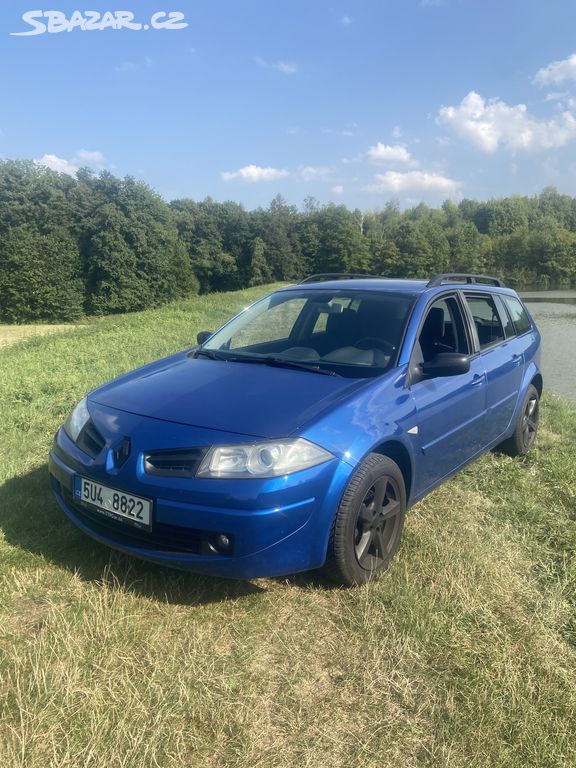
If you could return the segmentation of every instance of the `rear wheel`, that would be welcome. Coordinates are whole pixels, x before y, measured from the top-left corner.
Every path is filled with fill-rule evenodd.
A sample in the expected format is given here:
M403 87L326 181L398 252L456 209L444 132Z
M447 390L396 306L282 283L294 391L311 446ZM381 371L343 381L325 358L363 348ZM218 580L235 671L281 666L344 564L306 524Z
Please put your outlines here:
M518 417L513 435L501 445L502 450L512 456L517 456L526 454L532 447L536 438L539 421L539 395L534 385L529 385L520 413Z
M399 545L406 512L406 493L402 474L396 463L389 458L378 454L370 454L361 464L350 481L339 506L333 525L330 538L327 559L324 569L327 576L340 584L348 586L363 584L372 579L387 568Z

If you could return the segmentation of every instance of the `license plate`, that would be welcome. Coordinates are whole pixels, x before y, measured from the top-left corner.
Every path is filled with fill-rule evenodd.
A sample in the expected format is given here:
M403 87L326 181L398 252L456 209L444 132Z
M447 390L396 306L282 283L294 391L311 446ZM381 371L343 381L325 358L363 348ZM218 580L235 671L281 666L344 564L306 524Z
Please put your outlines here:
M140 528L151 529L152 511L152 501L148 499L120 491L92 481L80 476L75 476L74 489L74 497L84 505L104 516L124 522Z

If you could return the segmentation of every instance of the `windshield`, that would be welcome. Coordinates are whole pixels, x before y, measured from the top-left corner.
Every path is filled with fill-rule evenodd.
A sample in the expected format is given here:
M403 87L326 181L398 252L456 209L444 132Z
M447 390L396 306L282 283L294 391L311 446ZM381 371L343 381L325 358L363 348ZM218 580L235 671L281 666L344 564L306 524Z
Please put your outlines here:
M377 375L393 366L414 297L398 294L348 290L304 290L279 291L263 299L240 314L210 338L202 349L217 352L219 358L250 362L291 361L306 365L310 369L333 370L341 375L359 377Z

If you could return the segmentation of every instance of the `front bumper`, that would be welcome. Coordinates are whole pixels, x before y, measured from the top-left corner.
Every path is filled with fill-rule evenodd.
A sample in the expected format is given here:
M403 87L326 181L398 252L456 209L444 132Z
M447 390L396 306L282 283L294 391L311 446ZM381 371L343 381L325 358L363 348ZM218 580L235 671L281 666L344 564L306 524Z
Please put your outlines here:
M142 474L138 448L138 429L134 431L136 444L134 455L121 472L109 473L105 454L113 448L115 435L107 435L106 446L99 457L92 459L81 451L60 429L48 461L52 487L59 505L74 524L99 542L137 557L160 564L201 573L232 578L250 578L281 575L320 567L324 562L332 521L351 471L350 466L336 458L319 466L280 478L239 480L149 477ZM136 528L122 521L112 520L85 506L74 495L74 478L77 474L124 492L150 498L153 503L152 531ZM224 534L233 542L228 552L220 552L213 545L217 534ZM178 425L170 425L171 443L178 442ZM162 442L162 427L155 431L155 440Z

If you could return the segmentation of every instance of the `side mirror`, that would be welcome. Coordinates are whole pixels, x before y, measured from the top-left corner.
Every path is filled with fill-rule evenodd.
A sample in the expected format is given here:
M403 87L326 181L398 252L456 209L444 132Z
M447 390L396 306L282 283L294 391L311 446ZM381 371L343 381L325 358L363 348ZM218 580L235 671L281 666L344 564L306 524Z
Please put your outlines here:
M433 377L454 376L466 373L470 370L470 361L469 356L458 353L447 352L449 353L439 353L435 355L433 359L422 364L422 374L429 378Z
M201 331L197 333L197 343L201 345L202 344L214 333L211 331Z

